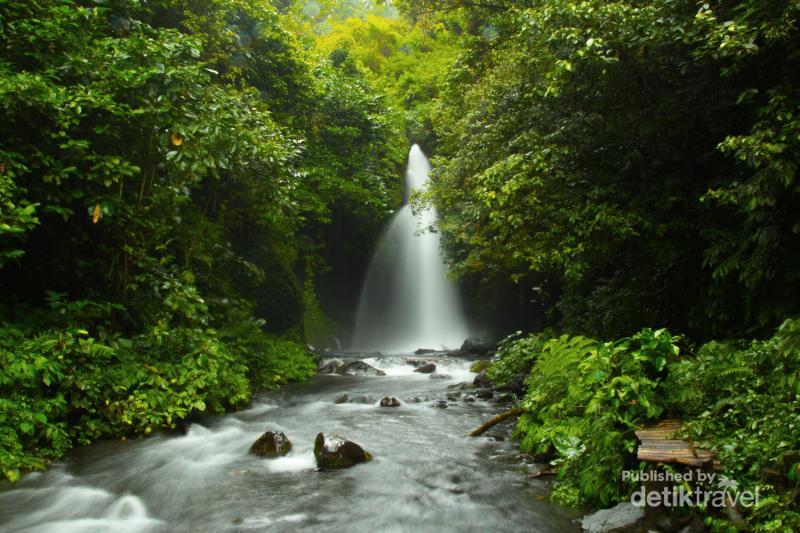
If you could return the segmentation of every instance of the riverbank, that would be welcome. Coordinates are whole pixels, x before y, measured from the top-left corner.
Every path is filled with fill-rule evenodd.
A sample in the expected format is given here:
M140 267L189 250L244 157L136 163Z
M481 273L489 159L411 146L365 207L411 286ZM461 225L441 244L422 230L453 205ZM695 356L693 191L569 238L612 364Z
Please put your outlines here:
M453 396L454 385L475 380L468 360L427 355L437 363L437 371L452 379L432 379L404 361L420 357L371 357L367 361L387 374L383 376L322 375L257 396L250 409L222 417L210 417L192 425L185 436L159 434L147 439L124 442L108 441L78 450L46 472L27 476L14 488L5 487L0 494L0 527L13 530L34 526L39 530L69 531L89 527L134 531L246 531L250 530L317 531L321 528L355 531L395 530L442 531L486 530L517 531L533 527L544 532L574 531L579 513L549 501L549 481L527 478L530 471L513 442L487 436L476 439L466 436L476 424L502 410L498 404L478 398L468 401ZM375 457L372 462L342 471L316 472L312 447L317 432L335 432L360 444ZM277 459L260 459L246 453L250 445L267 429L283 431L295 445L288 456ZM400 399L400 408L381 408L378 403L386 395ZM345 393L349 399L346 403L334 403Z
M671 438L685 439L715 455L716 462L707 466L718 473L690 486L668 483L669 492L689 490L726 495L738 505L731 507L724 498L706 506L688 505L671 509L673 520L652 528L667 531L687 518L699 518L704 526L714 530L730 528L738 520L756 530L795 531L800 527L798 500L800 493L800 407L798 381L800 370L800 320L787 320L769 340L711 342L698 346L664 330L645 329L630 337L606 343L580 336L541 334L504 341L487 375L496 385L525 378L526 391L519 404L523 411L515 430L522 450L557 467L554 501L596 508L611 507L653 487L636 481L641 471L686 471L680 464L642 462L636 459L636 430L665 418L680 419L683 424Z
M202 414L221 414L246 407L250 403L253 391L272 389L283 384L308 378L316 372L315 360L304 345L265 334L254 324L238 326L237 337L210 329L160 325L136 336L91 336L88 331L74 326L36 331L18 323L0 327L0 367L4 368L0 386L0 467L8 481L15 482L26 472L41 470L76 446L84 446L103 438L133 437L182 428Z

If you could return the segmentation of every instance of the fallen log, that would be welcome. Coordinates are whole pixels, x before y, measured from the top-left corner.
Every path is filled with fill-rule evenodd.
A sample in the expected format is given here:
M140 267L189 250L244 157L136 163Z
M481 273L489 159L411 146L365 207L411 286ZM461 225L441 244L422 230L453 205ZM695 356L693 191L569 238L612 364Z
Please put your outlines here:
M521 415L524 410L520 407L515 407L510 409L491 418L483 424L472 431L468 436L474 437L479 436L495 425L509 418Z
M546 476L553 476L557 475L557 470L553 469L547 469L528 474L528 478L532 479L541 477Z

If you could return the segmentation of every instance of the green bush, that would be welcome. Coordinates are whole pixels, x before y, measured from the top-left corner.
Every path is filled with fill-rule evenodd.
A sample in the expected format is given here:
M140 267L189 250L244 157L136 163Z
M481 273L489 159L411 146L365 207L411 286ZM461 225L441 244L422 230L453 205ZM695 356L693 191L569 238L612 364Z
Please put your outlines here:
M104 328L95 324L86 329L74 325L76 319L91 322L87 317L108 307L85 301L66 303L58 295L52 298L54 316L48 322L55 324L66 320L65 326L37 331L28 326L6 325L0 329L0 454L0 469L10 481L18 480L21 472L43 468L75 445L86 445L98 438L123 435L146 435L157 429L172 430L182 421L200 413L218 414L248 405L253 390L262 390L309 377L317 370L313 358L301 343L269 336L260 330L258 321L251 323L246 335L234 340L205 325L209 318L205 304L190 285L173 286L165 298L164 310L143 333L129 337L106 333ZM98 336L90 336L89 329L98 329Z
M553 495L567 502L605 505L620 499L627 493L620 481L623 465L636 446L635 428L661 414L662 379L667 362L679 353L674 338L666 331L645 329L634 336L613 342L600 342L580 336L564 336L544 342L538 359L526 381L528 391L521 404L525 411L516 428L523 450L540 454L556 454L560 487Z
M500 386L506 385L521 373L527 373L540 353L543 345L548 337L546 333L535 334L519 339L521 332L517 332L500 342L495 360L492 365L487 371L487 376L495 385Z
M786 320L773 337L763 341L710 342L700 347L695 354L679 352L678 339L664 330L645 329L631 337L611 342L600 342L583 337L566 335L531 346L533 337L507 342L501 351L501 359L494 366L537 357L526 383L528 390L520 405L525 409L515 429L523 450L551 458L559 470L553 498L565 504L603 506L626 500L636 487L621 482L621 470L642 467L635 459L636 429L666 416L682 418L684 437L692 439L698 446L715 451L724 468L724 474L738 483L739 491L748 490L761 496L756 506L742 510L749 525L755 531L798 531L800 520L796 498L800 484L800 320ZM709 508L705 518L712 529L724 530L732 527Z
M482 371L487 371L491 368L493 364L491 360L479 360L471 364L470 369L469 367L470 372L477 373L484 372Z
M740 490L759 491L760 500L747 517L757 531L800 531L800 513L794 496L799 487L796 474L800 457L800 320L786 320L772 338L764 341L710 342L701 347L695 357L685 358L671 365L667 388L672 408L683 415L685 436L690 437L700 446L715 451L724 466L726 475L737 481Z

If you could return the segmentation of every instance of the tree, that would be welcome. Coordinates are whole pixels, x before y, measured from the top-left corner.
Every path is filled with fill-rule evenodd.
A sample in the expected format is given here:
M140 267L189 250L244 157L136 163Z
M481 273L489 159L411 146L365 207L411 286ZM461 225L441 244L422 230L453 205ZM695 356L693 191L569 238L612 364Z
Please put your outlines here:
M627 334L641 323L668 325L701 336L741 331L768 332L785 314L796 311L796 215L795 152L790 149L797 99L789 73L796 59L797 33L787 23L797 8L786 2L698 10L693 2L586 2L554 1L510 5L485 17L498 35L476 35L452 70L435 122L441 140L432 197L443 216L442 229L459 272L499 273L540 288L532 298L555 297L565 327L602 336Z

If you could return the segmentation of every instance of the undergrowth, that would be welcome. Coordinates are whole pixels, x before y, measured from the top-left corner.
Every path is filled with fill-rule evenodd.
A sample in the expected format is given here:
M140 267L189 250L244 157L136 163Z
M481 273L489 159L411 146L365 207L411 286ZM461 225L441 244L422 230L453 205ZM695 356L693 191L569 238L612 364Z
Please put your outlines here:
M520 405L525 409L515 429L521 448L557 466L557 479L552 498L565 504L606 507L629 499L637 484L622 481L622 472L653 467L637 461L634 453L638 444L634 430L664 418L682 418L684 437L693 439L697 445L715 451L724 469L723 474L737 483L737 490L758 493L758 504L742 510L749 528L755 531L800 531L800 509L797 502L800 486L800 320L787 320L770 340L709 342L695 351L681 349L682 341L667 331L646 329L628 338L606 342L579 336L565 335L555 338L539 335L504 342L489 375L496 383L509 382L511 372L531 366L525 382L528 389ZM716 508L698 509L713 530L724 530L733 527Z

